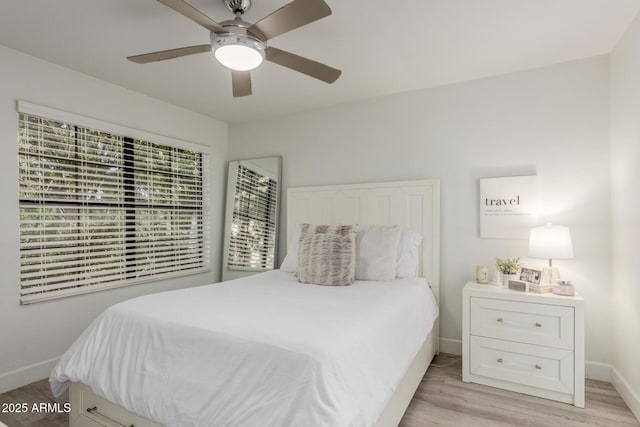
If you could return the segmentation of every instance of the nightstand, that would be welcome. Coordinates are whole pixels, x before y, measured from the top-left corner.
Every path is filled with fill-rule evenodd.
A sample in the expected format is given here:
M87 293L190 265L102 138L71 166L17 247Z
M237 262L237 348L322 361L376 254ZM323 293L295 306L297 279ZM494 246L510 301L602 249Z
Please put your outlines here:
M550 293L539 294L512 290L498 286L468 282L463 289L463 324L462 328L463 366L463 381L482 384L572 404L584 408L584 302L581 296L560 296Z

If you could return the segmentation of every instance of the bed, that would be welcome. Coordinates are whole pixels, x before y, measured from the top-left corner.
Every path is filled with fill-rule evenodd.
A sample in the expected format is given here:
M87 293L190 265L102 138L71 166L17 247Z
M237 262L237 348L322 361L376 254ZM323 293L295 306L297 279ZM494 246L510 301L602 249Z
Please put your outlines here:
M424 235L420 251L419 278L398 279L392 283L356 281L353 285L339 288L300 284L292 274L278 270L228 282L145 296L117 304L103 313L68 350L49 377L55 394L61 393L70 382L71 426L246 425L397 426L438 347L439 183L435 180L293 188L287 194L287 236L301 223L332 224L396 224Z

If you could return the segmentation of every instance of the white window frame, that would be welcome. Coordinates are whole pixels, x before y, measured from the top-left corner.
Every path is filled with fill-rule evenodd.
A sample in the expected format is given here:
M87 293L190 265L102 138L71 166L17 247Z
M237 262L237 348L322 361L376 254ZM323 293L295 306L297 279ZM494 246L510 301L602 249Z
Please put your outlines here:
M202 229L201 236L198 241L202 248L197 267L176 271L163 271L139 277L133 277L129 275L121 280L94 284L88 283L83 286L75 287L61 286L59 290L54 287L48 291L35 293L24 288L23 284L22 265L23 244L21 239L20 247L21 257L21 282L20 286L21 303L26 304L60 298L68 296L132 285L145 282L154 281L175 277L196 274L210 271L209 212L209 184L208 173L209 167L210 147L179 140L86 117L18 100L17 107L18 113L22 113L103 132L116 136L122 136L130 139L143 141L168 147L192 151L200 154L201 164L201 181L199 185L202 200L198 199L202 209L197 211L202 221L197 223ZM170 208L181 212L180 208L174 205ZM21 219L20 224L20 230L24 229ZM20 206L21 212L24 206L21 202Z

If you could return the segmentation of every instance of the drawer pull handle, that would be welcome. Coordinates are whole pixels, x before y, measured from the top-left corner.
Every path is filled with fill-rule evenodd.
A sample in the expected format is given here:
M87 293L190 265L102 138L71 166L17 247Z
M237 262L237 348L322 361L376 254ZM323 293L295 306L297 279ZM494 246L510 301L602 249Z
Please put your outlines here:
M535 325L537 327L542 327L542 324L538 322L536 322Z
M498 358L497 361L498 363L502 363L503 361L503 359L502 358Z
M540 365L536 364L535 367L535 369L540 370L542 370L542 367Z
M110 421L111 422L124 427L127 427L126 425L122 424L111 418L105 415L100 413L97 408L97 406L94 406L90 408L85 409L87 410L85 411L91 414L97 415L106 419ZM135 427L134 424L130 424L128 427Z
M497 322L503 322L503 318L499 317L501 318L497 318Z

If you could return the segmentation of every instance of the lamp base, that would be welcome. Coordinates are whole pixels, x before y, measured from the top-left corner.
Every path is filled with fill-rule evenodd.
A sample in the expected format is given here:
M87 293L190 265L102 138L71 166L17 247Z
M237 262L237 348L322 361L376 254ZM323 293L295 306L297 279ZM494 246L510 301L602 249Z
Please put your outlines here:
M542 285L555 285L558 280L560 280L560 275L558 267L543 267L542 277L540 283Z

